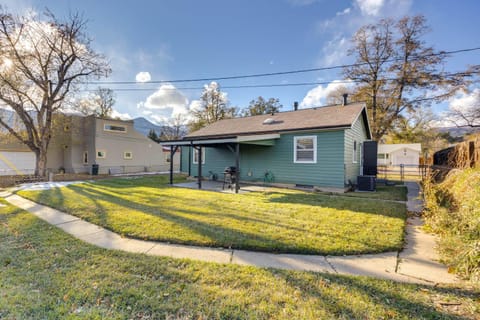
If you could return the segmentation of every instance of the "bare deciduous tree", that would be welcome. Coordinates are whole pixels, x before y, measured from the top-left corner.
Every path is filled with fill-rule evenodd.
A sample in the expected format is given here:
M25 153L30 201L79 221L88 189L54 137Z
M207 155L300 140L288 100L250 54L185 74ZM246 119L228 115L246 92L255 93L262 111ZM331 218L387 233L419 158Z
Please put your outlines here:
M100 118L110 118L113 111L113 106L115 103L115 95L112 89L99 87L86 98L81 99L75 103L76 106L81 113L85 115L94 115Z
M110 71L107 60L103 56L94 52L90 46L90 41L84 32L86 21L77 13L64 20L59 20L50 12L40 15L15 16L2 10L0 14L0 102L5 106L13 110L21 121L23 127L19 129L12 127L4 118L0 117L0 124L13 136L26 145L35 153L36 159L35 173L42 176L46 175L47 151L52 133L52 118L55 113L61 111L64 106L64 101L69 98L81 82L93 77L97 78L108 75Z
M406 111L413 112L422 106L426 106L433 101L440 101L452 96L458 89L466 87L468 78L473 74L468 72L451 74L442 71L442 65L447 57L444 53L435 51L432 47L426 45L423 36L429 31L424 16L404 17L397 21L386 19L374 25L368 25L359 29L353 37L353 46L349 53L357 57L354 65L344 69L344 76L358 82L354 98L359 101L366 101L371 117L370 121L373 137L377 141L392 129L399 115ZM432 96L432 91L437 93Z

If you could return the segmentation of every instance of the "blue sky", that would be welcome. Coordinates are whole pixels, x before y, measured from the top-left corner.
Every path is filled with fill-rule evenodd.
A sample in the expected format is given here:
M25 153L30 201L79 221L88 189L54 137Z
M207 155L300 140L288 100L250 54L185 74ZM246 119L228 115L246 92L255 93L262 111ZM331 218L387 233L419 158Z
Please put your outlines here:
M13 11L21 12L29 8L40 11L47 7L60 18L73 11L80 11L88 20L88 34L93 38L93 48L109 57L113 71L108 81L134 81L140 72L148 73L152 80L186 79L264 73L339 65L352 62L352 58L346 55L353 34L361 25L378 21L380 18L419 14L425 15L432 30L424 39L438 50L447 51L480 46L478 31L480 27L480 2L475 0L452 1L372 0L333 1L329 0L244 0L240 1L214 0L115 1L71 0L59 1L9 0L1 2ZM126 88L151 89L146 91L116 91L116 114L133 117L143 116L158 122L165 120L173 113L183 112L196 103L206 81L165 85L144 83L125 85L107 85L113 89ZM291 109L294 101L322 104L328 92L334 85L236 89L227 86L311 82L329 82L342 78L338 70L249 79L218 81L227 93L231 104L242 108L258 96L279 98L285 110ZM462 70L469 64L480 64L480 51L452 56L444 67L451 72ZM438 113L448 107L448 102L434 107Z

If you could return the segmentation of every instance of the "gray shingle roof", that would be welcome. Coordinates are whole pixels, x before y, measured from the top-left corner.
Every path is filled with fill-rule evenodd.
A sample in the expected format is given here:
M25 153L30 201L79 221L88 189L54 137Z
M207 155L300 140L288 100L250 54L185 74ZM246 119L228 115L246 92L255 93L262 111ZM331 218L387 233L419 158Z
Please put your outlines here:
M322 107L277 113L273 115L270 114L221 120L200 129L187 135L186 139L190 140L198 138L216 138L255 134L276 133L299 130L350 127L364 109L365 103L353 103L345 106L339 105ZM272 123L268 124L263 122L267 119L272 119Z

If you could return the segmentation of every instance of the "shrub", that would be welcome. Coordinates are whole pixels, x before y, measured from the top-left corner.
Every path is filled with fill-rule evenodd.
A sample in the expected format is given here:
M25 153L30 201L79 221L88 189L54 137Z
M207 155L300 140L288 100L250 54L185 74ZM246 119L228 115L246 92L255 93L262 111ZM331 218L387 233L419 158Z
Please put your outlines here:
M439 248L443 259L455 272L464 277L476 281L480 280L480 168L474 169L452 170L441 183L435 184L430 181L425 181L424 188L427 226L435 233L439 234L440 238Z

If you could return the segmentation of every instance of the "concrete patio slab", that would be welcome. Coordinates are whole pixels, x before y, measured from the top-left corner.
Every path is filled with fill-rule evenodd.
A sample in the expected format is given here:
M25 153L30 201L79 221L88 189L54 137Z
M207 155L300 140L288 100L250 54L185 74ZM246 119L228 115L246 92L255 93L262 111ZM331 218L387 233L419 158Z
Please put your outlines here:
M230 263L232 254L232 250L224 249L207 248L190 246L176 245L164 244L160 243L156 243L154 247L148 251L148 255L165 256L176 258L186 258L198 260L202 261L222 263Z
M243 265L248 265L260 267L277 268L293 270L299 270L321 272L328 272L333 273L334 271L323 256L288 254L279 254L256 252L252 252L240 250L234 250L233 254L232 263Z

